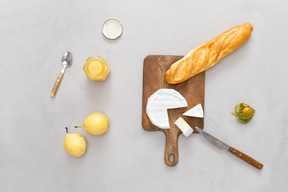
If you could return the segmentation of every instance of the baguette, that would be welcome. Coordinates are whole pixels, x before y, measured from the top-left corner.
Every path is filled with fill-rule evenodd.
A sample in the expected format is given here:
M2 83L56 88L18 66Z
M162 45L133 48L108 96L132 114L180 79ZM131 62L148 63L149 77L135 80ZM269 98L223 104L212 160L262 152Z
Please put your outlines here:
M230 29L211 40L190 51L190 52L181 59L172 64L169 70L165 74L165 79L167 83L171 84L175 84L183 82L195 75L213 66L220 60L225 56L230 53L241 45L248 40L254 27L249 23L247 23L242 25L236 26Z

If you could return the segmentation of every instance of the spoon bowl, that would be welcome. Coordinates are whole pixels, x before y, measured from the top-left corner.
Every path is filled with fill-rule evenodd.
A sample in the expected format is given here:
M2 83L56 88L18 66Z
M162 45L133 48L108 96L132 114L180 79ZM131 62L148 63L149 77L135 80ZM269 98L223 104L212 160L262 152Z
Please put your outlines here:
M66 52L65 52L61 60L62 65L65 69L66 68L72 65L72 54L68 51Z

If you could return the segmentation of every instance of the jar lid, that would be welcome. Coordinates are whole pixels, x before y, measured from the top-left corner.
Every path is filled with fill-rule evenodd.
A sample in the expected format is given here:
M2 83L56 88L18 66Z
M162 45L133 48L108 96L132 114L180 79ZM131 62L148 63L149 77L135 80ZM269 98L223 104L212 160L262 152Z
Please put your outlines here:
M104 36L108 39L114 40L115 39L119 38L122 34L123 30L122 25L117 19L114 19L112 18L107 20L103 23L102 28L102 32Z

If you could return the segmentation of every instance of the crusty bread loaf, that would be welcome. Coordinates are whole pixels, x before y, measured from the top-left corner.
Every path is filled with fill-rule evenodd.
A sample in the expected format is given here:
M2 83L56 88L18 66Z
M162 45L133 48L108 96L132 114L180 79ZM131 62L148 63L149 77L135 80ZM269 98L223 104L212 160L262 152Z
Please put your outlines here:
M183 82L195 75L213 66L214 65L225 56L237 48L249 39L252 29L253 31L253 26L248 23L242 25L236 26L230 29L211 40L192 50L186 55L181 59L172 64L169 70L166 72L165 77L166 82L170 84L175 84Z

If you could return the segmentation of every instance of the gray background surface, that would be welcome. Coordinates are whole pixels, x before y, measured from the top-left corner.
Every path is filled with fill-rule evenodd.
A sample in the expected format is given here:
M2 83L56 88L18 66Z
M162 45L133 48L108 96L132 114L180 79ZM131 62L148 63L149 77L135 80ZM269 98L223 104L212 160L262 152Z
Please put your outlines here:
M0 191L16 192L41 191L181 191L257 191L287 191L288 167L288 134L287 130L288 116L287 90L288 74L287 56L288 42L287 1L274 0L234 1L227 0L209 1L174 1L170 0L152 1L122 1L64 0L60 1L13 0L0 2L0 85L1 89L0 104ZM142 69L145 56L151 54L184 55L192 49L232 27L247 22L253 23L254 29L248 42L206 72L205 129L226 142L265 164L263 170L259 171L248 164L231 155L213 147L196 134L186 139L182 134L179 138L179 164L173 168L167 167L164 161L165 135L160 132L147 132L142 129L141 122L142 88ZM88 79L82 69L87 58L93 56L102 56L111 68L111 74L106 82L93 82ZM81 129L74 129L73 125L80 125L87 115L94 112L100 112L106 114L110 120L110 128L106 135L94 136ZM86 154L80 158L73 158L66 153L63 147L65 133L64 126L69 126L71 132L79 132L86 138L88 145ZM101 33L102 22L111 17L117 18L122 22L124 29L123 35L116 41L106 40ZM66 49L73 53L73 66L67 70L55 99L48 97L61 67L60 60ZM254 119L247 125L239 124L231 114L236 104L245 101L257 110Z

